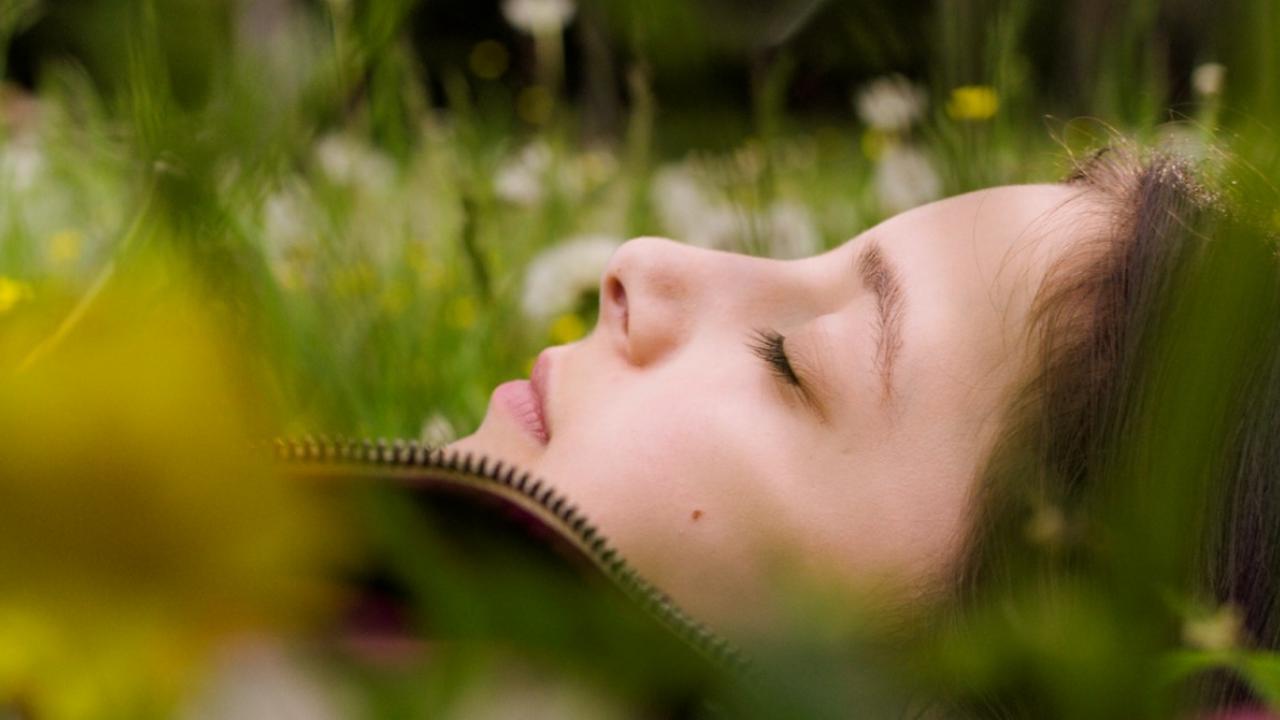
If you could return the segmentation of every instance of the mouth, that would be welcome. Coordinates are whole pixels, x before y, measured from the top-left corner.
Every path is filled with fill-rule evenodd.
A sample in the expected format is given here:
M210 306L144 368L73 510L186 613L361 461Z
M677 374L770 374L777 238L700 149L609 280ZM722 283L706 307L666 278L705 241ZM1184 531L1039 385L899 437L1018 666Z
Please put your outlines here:
M498 386L493 393L493 402L508 412L522 429L541 445L546 446L549 442L551 434L546 412L546 398L550 360L546 351L540 354L535 363L529 380L512 380Z

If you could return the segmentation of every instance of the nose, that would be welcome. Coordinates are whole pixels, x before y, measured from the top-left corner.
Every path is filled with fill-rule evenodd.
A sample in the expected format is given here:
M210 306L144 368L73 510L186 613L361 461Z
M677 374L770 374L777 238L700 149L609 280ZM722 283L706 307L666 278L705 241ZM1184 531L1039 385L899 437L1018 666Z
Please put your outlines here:
M659 361L685 340L692 331L695 320L698 294L706 291L703 265L701 254L711 252L660 238L642 237L627 241L614 252L602 278L600 324L632 364L643 366Z

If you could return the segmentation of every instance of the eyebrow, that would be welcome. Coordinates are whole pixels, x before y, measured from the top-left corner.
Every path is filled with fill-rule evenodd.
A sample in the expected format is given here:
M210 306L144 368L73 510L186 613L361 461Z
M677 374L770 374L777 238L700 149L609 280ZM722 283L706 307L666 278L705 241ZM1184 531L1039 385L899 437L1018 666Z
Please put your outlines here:
M902 317L905 304L903 288L897 268L886 258L877 242L871 241L858 257L856 263L858 274L865 286L871 289L876 298L877 316L876 322L877 342L875 365L882 381L884 397L889 399L893 392L893 372L902 344Z

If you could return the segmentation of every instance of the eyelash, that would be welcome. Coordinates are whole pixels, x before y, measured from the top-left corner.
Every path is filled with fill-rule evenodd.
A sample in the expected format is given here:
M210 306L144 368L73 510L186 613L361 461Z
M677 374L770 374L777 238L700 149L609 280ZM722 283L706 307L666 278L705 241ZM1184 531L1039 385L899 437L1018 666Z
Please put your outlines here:
M785 350L785 336L773 330L755 330L750 346L753 353L765 363L776 377L790 386L803 390L804 385L793 367Z

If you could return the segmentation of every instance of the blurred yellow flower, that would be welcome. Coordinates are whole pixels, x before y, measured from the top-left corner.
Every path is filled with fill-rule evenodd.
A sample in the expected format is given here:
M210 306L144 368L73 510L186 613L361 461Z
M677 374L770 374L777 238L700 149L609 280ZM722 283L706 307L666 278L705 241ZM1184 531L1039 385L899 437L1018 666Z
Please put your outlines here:
M13 279L0 275L0 314L4 314L20 303L31 298L33 294L31 285L27 282Z
M137 274L123 277L95 300L61 341L23 371L0 369L0 528L0 708L14 704L43 719L161 716L198 677L218 643L241 633L301 629L328 611L332 598L324 577L340 534L308 489L279 475L265 454L249 450L252 442L272 435L263 400L271 393L254 391L252 365L206 312L207 302L159 288L182 287L165 272L155 281ZM44 336L12 325L0 326L0 357L21 357Z
M83 241L83 236L77 229L67 229L54 234L49 241L49 255L52 261L59 264L65 264L73 262L80 257Z
M447 307L446 314L448 324L455 329L465 330L474 326L477 319L478 313L475 301L469 296L464 295L453 299Z
M549 336L553 344L566 344L582 338L586 333L587 329L583 320L575 313L566 313L559 316L554 320L549 329Z
M978 121L990 119L996 114L999 106L999 96L993 87L985 85L970 85L957 87L952 90L950 99L946 107L947 114L953 119L969 121Z

